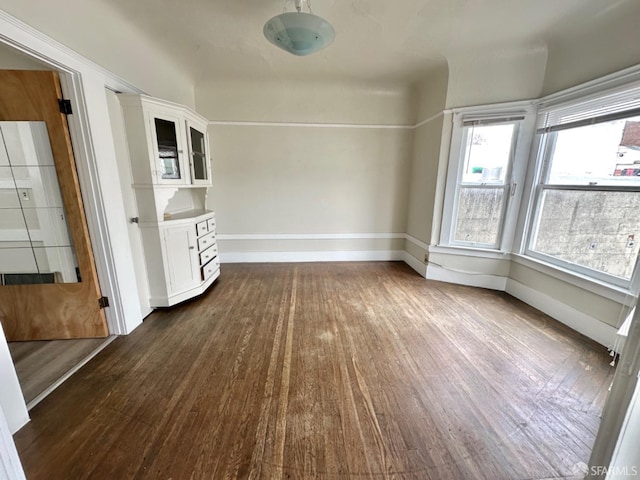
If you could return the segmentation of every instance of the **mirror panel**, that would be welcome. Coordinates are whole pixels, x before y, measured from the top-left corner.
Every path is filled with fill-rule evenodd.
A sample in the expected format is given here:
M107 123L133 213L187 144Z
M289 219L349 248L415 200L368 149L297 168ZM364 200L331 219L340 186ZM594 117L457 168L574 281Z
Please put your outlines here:
M21 242L9 242L8 246L0 248L0 265L2 265L2 274L37 273L38 270L35 258L31 246ZM2 242L4 246L6 242Z
M0 221L0 241L14 241L31 242L32 246L71 246L71 240L67 228L64 211L60 208L51 208L11 209L7 208L1 210Z
M18 190L17 190L13 179L13 175L10 166L0 166L0 209L11 208L22 208L18 197ZM4 152L4 148L0 148L0 152ZM0 154L0 164L2 159ZM0 216L2 215L2 211L0 211Z
M0 122L0 129L2 133L5 153L8 157L11 166L47 165L51 167L55 165L49 141L46 125L44 122Z
M43 283L80 282L75 254L65 212L45 122L0 122L0 285Z
M22 208L51 208L49 207L63 208L63 203L55 167L51 166L20 166L16 167L12 166L11 170Z

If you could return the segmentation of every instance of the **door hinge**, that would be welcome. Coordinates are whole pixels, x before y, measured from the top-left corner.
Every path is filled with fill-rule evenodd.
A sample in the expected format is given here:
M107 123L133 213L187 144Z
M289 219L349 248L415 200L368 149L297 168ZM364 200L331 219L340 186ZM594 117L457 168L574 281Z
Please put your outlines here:
M60 99L58 100L60 112L66 115L69 115L73 113L71 105L71 101L66 99Z
M99 308L102 309L108 307L109 307L109 302L108 297L102 296L104 297L99 298L98 301Z

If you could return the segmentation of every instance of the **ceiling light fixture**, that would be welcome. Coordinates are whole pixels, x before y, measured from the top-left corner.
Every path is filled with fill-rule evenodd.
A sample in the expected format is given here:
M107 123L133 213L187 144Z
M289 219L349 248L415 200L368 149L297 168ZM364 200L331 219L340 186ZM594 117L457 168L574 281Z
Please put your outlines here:
M272 18L264 25L263 31L266 38L273 44L286 51L295 55L302 56L310 54L320 50L331 44L335 36L335 32L332 26L324 19L313 14L309 0L295 0L295 5L297 12L287 12L286 8L290 0L286 1L283 13ZM303 2L307 4L310 13L302 12L302 6Z

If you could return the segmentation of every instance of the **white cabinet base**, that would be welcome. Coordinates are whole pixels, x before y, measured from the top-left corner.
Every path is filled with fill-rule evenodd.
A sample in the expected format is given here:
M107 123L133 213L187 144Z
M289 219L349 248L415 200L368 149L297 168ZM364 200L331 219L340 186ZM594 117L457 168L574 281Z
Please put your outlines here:
M203 212L199 211L176 215L173 219L160 222L140 222L150 291L150 306L155 307L169 307L203 293L220 275L220 265L216 241L216 225L214 212Z
M209 288L220 275L220 268L218 267L215 273L199 286L168 297L158 297L150 296L150 305L155 308L160 307L169 307L202 294Z

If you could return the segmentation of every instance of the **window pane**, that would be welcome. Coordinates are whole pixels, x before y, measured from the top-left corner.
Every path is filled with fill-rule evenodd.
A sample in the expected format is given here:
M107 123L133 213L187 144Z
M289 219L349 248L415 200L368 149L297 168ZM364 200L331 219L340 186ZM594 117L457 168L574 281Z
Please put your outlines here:
M461 187L455 228L454 241L459 242L494 245L498 244L498 238L501 222L504 198L504 188L473 188Z
M576 264L630 280L638 253L640 238L640 192L603 192L585 191L547 190L543 193L536 233L532 246L533 250Z
M466 142L464 154L464 167L462 179L462 183L492 183L503 184L506 176L511 155L512 141L514 129L514 124L498 124L500 125L476 126L465 127Z
M548 184L607 185L640 185L640 117L631 118L565 130L557 132L556 142L551 158Z

